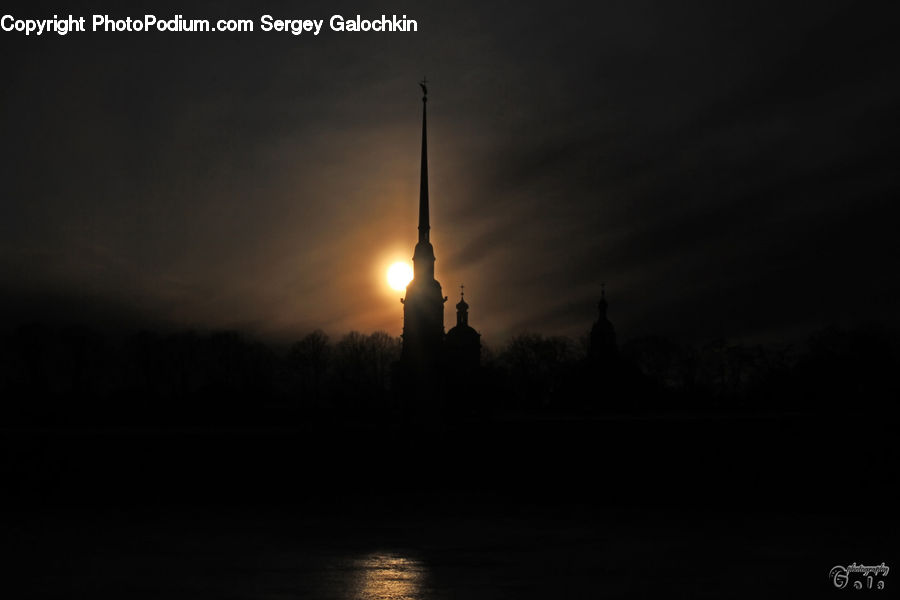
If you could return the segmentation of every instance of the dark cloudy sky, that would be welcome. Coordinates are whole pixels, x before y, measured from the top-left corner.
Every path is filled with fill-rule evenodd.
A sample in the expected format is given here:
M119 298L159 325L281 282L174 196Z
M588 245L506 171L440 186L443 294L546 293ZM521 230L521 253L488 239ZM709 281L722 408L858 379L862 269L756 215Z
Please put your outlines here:
M607 282L611 317L623 339L654 332L691 338L787 336L829 323L897 322L898 182L900 84L896 22L880 5L857 2L517 2L189 3L149 9L111 4L110 14L225 18L274 16L327 19L333 14L406 14L420 25L416 34L174 34L100 33L32 38L1 32L0 294L6 323L51 316L107 323L240 328L264 334L294 334L317 326L335 334L352 329L401 332L400 294L387 288L383 272L392 260L410 258L416 237L421 106L417 82L426 73L430 81L429 140L433 234L437 277L452 300L465 282L473 323L491 344L521 330L577 335L591 326L601 282ZM75 2L49 9L3 6L2 12L25 18L67 11L87 16L102 9Z

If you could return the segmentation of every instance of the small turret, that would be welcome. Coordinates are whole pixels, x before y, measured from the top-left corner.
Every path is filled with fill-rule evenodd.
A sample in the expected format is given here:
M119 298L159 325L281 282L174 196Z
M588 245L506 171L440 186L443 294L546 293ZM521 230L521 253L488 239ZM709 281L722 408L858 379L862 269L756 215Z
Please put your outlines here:
M590 338L589 357L592 362L599 363L607 362L617 354L617 347L615 330L607 315L608 304L605 295L605 284L601 284L601 297L598 303L598 318L591 329Z
M464 291L461 291L461 298L460 302L456 304L457 314L457 326L468 326L468 311L469 305L465 302L464 295ZM461 286L461 289L464 289L464 286Z
M464 286L460 286L461 290L461 300L456 304L457 312L457 325L449 330L446 336L447 357L450 364L451 373L464 373L475 369L479 366L481 349L480 334L468 325L468 314L469 306L464 297Z

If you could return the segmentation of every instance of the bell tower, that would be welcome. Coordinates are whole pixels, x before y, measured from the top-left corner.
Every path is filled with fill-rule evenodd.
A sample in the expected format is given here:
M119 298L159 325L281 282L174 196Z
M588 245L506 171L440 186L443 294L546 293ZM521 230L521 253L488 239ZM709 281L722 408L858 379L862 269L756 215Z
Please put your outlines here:
M424 374L438 368L441 361L444 336L444 304L448 298L443 296L440 284L434 277L435 254L430 239L430 227L427 158L427 123L426 118L427 96L427 81L423 80L420 84L423 94L423 111L418 238L413 257L414 277L407 287L405 297L402 301L404 309L403 340L401 363Z
M589 358L592 363L608 363L617 354L617 347L615 330L607 315L608 304L605 295L605 284L601 284L601 297L598 303L598 318L591 329L589 351Z
M447 332L446 339L447 362L453 378L470 378L479 367L481 346L479 333L469 325L468 314L469 306L464 297L464 286L461 286L460 302L456 304L457 314L457 324Z

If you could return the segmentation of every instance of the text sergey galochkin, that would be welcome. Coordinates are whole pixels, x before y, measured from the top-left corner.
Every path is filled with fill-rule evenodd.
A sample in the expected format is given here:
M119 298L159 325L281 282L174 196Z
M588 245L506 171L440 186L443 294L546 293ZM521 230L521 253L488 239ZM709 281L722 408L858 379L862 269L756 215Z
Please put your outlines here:
M286 33L297 36L305 33L317 36L325 27L326 19L279 18L266 14L257 19L188 19L179 14L162 18L149 14L138 17L127 17L119 18L108 15L92 15L88 18L69 15L62 17L55 15L46 19L20 18L6 13L0 19L0 30L38 36L46 34L67 35L71 33L100 32L110 33L127 32L173 32L206 33L214 32L247 33L257 31ZM418 22L403 15L381 15L375 18L351 17L332 15L327 21L329 30L336 32L370 32L383 33L402 32L418 32Z

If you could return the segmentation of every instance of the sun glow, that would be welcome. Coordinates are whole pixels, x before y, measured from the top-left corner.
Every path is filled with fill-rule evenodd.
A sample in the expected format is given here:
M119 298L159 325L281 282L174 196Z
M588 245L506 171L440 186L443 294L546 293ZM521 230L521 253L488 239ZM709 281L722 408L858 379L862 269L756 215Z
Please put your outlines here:
M404 291L413 277L413 271L409 264L404 262L395 262L387 269L387 279L388 283L392 289L399 291Z

